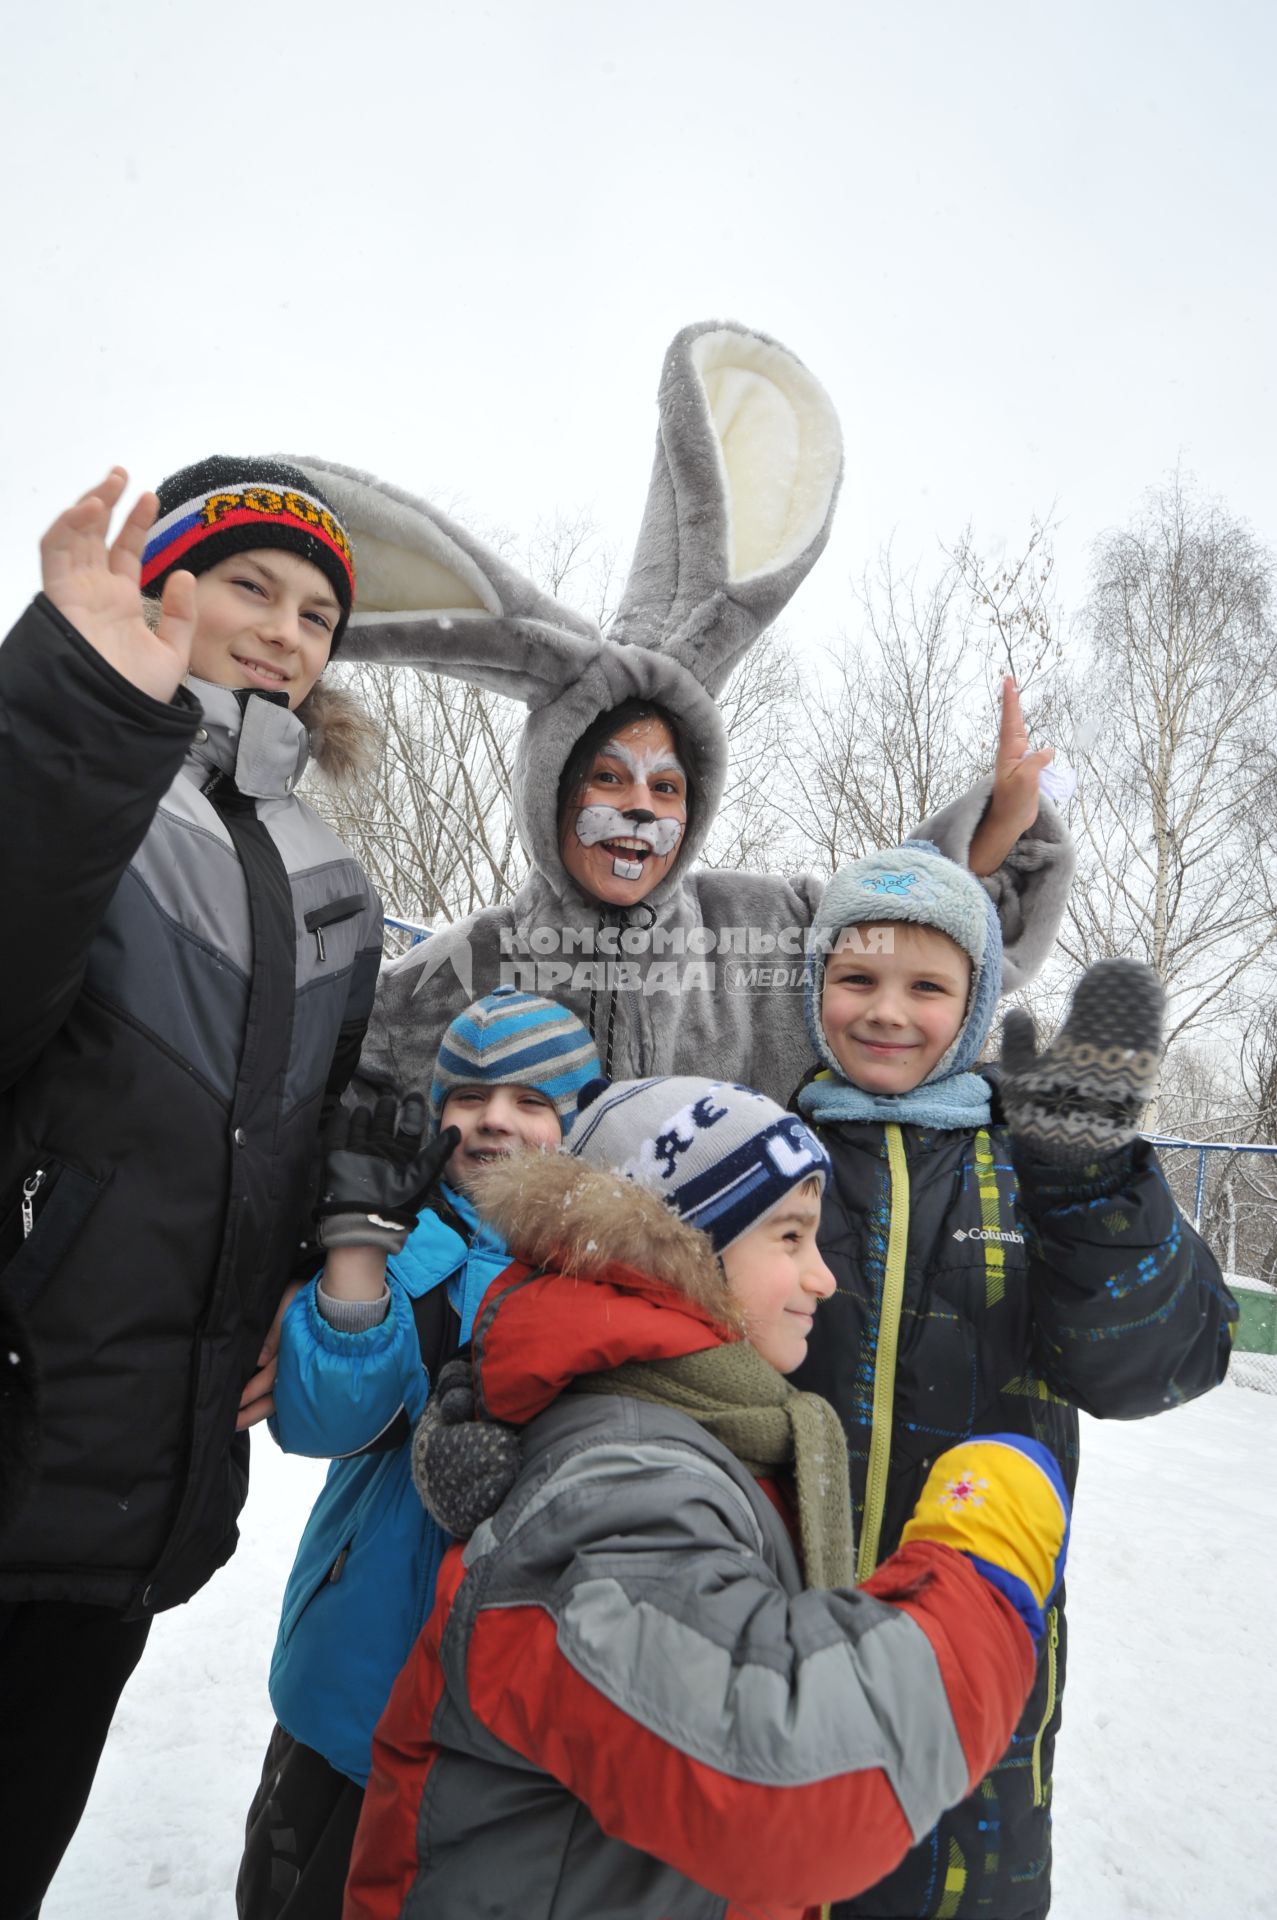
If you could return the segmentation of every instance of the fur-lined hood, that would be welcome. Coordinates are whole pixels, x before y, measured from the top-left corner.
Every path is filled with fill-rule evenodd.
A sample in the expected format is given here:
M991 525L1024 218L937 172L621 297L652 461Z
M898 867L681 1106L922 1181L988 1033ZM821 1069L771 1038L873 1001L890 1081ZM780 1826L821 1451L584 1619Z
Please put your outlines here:
M383 744L379 727L348 688L321 678L296 711L308 733L310 758L321 775L335 785L345 785L374 770Z
M673 1215L654 1193L621 1176L586 1166L566 1153L527 1152L496 1162L474 1181L469 1196L482 1217L506 1240L516 1264L491 1286L477 1317L473 1337L476 1379L485 1411L502 1420L520 1422L533 1418L580 1375L608 1371L629 1360L678 1357L742 1337L742 1318L708 1238Z
M472 1195L477 1211L502 1235L513 1254L530 1265L556 1267L578 1278L593 1278L616 1266L634 1269L677 1292L726 1327L738 1326L737 1310L727 1290L722 1266L707 1236L679 1219L656 1194L623 1176L593 1168L565 1152L545 1153L533 1151L508 1156L486 1168L474 1183Z

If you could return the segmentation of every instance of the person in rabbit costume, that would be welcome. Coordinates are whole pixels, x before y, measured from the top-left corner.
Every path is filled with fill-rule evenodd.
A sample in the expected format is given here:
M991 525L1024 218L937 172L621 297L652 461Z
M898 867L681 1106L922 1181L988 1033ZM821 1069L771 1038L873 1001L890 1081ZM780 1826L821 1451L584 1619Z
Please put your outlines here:
M447 1023L476 996L506 983L555 998L590 1025L606 1074L637 1077L694 1072L742 1081L784 1102L809 1056L801 988L804 946L823 880L694 868L722 796L729 746L716 697L752 643L783 608L825 545L841 475L842 439L831 401L801 362L771 338L732 323L703 323L679 332L664 361L655 467L632 570L609 634L539 590L454 522L416 498L349 469L303 459L352 533L362 588L346 648L348 658L424 666L525 702L530 710L516 759L513 803L531 871L513 899L443 928L384 971L359 1075L371 1088L425 1084ZM983 782L917 830L947 854L984 872L1003 921L1008 988L1030 979L1051 946L1073 864L1059 816L1037 800L1037 773L1047 757L1004 730L1001 779Z

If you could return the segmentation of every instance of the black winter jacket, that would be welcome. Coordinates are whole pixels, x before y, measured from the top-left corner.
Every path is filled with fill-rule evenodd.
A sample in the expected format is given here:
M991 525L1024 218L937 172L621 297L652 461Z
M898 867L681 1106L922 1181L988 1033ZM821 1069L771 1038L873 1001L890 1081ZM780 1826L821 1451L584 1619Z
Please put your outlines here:
M1210 1252L1177 1210L1151 1148L1141 1143L1113 1158L1091 1182L1012 1161L1010 1135L996 1119L981 1134L841 1121L814 1128L830 1152L834 1174L823 1204L820 1245L839 1287L817 1316L807 1358L794 1383L828 1397L840 1412L848 1435L861 1579L896 1547L934 1456L969 1434L996 1430L1030 1434L1055 1452L1072 1495L1078 1465L1078 1407L1097 1417L1137 1418L1189 1400L1219 1383L1227 1367L1236 1308ZM1049 1905L1051 1759L1061 1712L1067 1645L1062 1592L1054 1609L1033 1695L1004 1761L883 1883L833 1910L837 1920L896 1920L900 1916L980 1916L980 1920L1039 1920Z
M186 1600L233 1551L247 1482L248 1436L234 1434L238 1401L289 1275L310 1195L321 1109L350 1075L366 1024L380 955L380 907L358 863L292 790L306 762L306 730L282 703L197 682L164 706L130 686L40 595L0 647L0 862L7 933L0 956L0 1287L26 1318L41 1370L40 1458L35 1492L0 1538L0 1600L63 1599L100 1603L136 1616Z

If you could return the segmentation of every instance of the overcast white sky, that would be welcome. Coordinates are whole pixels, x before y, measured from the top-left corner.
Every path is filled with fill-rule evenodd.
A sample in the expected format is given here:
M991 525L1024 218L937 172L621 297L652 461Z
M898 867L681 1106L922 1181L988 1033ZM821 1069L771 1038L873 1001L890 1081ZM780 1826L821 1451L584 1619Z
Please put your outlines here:
M36 536L64 502L121 459L142 483L211 450L315 452L362 466L520 534L553 508L587 504L622 547L634 538L649 470L657 377L666 341L687 320L730 315L775 334L804 358L836 399L847 436L847 480L833 540L795 612L815 638L840 616L845 582L891 534L906 557L972 520L985 540L1019 540L1031 513L1059 502L1064 587L1078 598L1087 543L1178 460L1277 543L1273 89L1277 10L1259 0L602 0L378 0L208 9L148 1L54 0L10 13L0 90L6 278L0 320L7 456L0 485L0 586L14 615L36 581Z

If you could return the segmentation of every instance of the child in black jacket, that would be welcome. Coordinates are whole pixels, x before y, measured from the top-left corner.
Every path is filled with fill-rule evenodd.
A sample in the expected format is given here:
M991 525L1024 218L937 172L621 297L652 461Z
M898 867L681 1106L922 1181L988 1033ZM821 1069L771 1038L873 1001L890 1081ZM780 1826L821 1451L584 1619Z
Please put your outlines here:
M1151 1147L1137 1137L1137 1119L1156 1082L1163 992L1151 969L1122 959L1100 962L1081 979L1066 1024L1041 1056L1027 1014L1007 1015L1000 1075L976 1071L1000 990L1001 946L997 916L979 881L920 842L842 868L817 912L807 982L809 1028L820 1060L794 1102L828 1149L834 1174L825 1191L819 1244L839 1288L818 1317L798 1383L834 1402L848 1434L861 1580L895 1547L934 1456L966 1435L995 1429L1029 1434L1053 1450L1072 1493L1078 1464L1078 1406L1098 1417L1139 1418L1200 1395L1224 1377L1236 1309L1210 1252L1177 1210ZM1050 1907L1050 1759L1059 1722L1067 1644L1061 1592L1026 1715L1002 1763L884 1882L833 1910L837 1920L980 1915L982 1920L1041 1920Z

